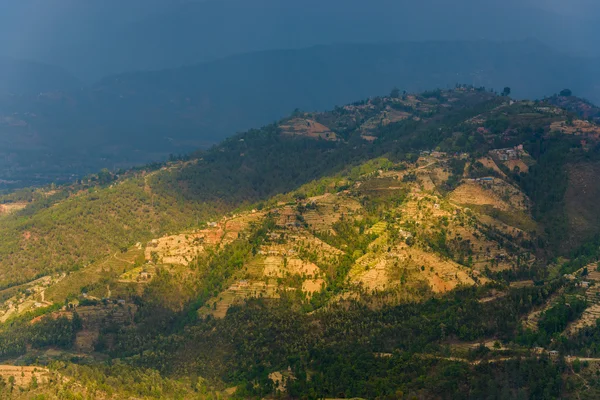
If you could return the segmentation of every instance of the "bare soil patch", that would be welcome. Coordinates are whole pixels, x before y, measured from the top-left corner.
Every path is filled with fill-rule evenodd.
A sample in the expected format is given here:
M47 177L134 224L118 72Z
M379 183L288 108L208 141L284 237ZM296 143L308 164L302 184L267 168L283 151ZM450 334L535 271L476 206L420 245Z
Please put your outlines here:
M14 213L23 209L27 206L27 203L9 203L7 204L0 204L0 216L4 215L8 215Z
M16 387L26 387L31 384L34 376L39 384L47 383L50 377L50 374L48 369L42 367L26 366L0 365L0 376L2 376L6 383L10 376L14 377Z
M505 173L502 171L491 157L484 157L478 160L478 161L483 164L486 168L490 168L501 175L501 176L506 177Z
M525 173L529 172L529 166L519 159L520 160L510 160L505 162L505 164L511 171L515 170L516 166L520 172L525 172Z
M500 210L506 211L510 209L509 205L504 201L495 193L490 190L485 189L481 184L474 182L466 182L453 191L450 196L450 200L459 204L472 205L490 205Z
M295 118L280 126L284 135L294 135L303 136L316 139L319 138L326 140L336 141L337 137L335 133L326 126L311 119L299 118Z

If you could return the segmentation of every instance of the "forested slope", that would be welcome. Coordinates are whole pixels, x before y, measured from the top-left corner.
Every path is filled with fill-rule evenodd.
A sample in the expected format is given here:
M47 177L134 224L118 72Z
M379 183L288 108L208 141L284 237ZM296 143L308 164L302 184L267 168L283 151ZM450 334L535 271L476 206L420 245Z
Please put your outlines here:
M0 231L0 269L4 285L0 293L0 356L6 363L42 366L54 380L0 383L13 397L47 395L135 396L145 398L261 397L468 398L525 398L594 397L598 392L595 364L599 363L594 317L598 312L598 246L592 201L599 187L594 173L600 156L600 127L548 102L516 101L470 86L413 95L394 90L389 96L362 101L322 113L296 112L275 124L240 134L214 147L177 160L113 174L105 170L71 186L17 191L1 198Z

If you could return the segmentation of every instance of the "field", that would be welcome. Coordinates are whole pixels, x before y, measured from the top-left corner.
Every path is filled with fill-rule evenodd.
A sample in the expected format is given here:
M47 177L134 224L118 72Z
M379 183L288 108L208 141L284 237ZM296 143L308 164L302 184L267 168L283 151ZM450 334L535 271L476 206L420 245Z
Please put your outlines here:
M280 126L284 135L294 135L303 136L311 138L317 138L334 141L337 140L336 134L324 125L313 120L302 118L294 118Z
M32 384L34 377L38 384L44 384L48 382L50 378L50 374L48 370L42 367L26 366L0 365L0 376L5 382L9 382L14 379L14 386L24 388Z
M26 207L28 203L22 203L16 202L14 203L0 204L0 218L4 215L8 215L23 209Z
M65 277L62 275L56 275L43 277L29 283L0 292L0 298L1 302L0 311L0 322L4 322L11 317L39 308L48 306L53 303L46 298L46 292L48 288L59 283Z
M264 217L264 213L258 212L253 212L231 217L226 217L218 222L213 222L211 227L204 229L186 232L174 235L166 236L153 240L147 244L144 253L146 261L169 265L173 264L178 265L188 266L191 261L197 257L205 253L208 248L213 250L226 245L238 238L239 233L245 230L251 223L256 222Z
M492 190L491 189L491 185L487 184L482 184L478 182L466 182L453 191L450 197L451 201L462 205L471 206L475 205L479 206L488 205L496 209L503 211L507 211L511 209L511 205ZM487 187L483 185L489 185Z
M590 136L599 139L600 137L600 128L595 124L582 120L574 120L571 125L566 122L568 121L558 121L551 124L551 130L560 132L565 134L574 135L581 135Z
M590 287L585 292L585 297L588 303L588 306L582 315L580 319L574 322L567 327L566 332L569 335L573 335L585 327L591 327L595 326L597 321L600 317L600 272L597 271L598 266L596 262L587 267L590 272L587 276L581 278L582 280L591 283Z
M135 246L124 253L116 252L113 255L67 275L59 282L46 290L46 299L51 302L60 303L64 302L66 298L71 297L75 298L81 295L85 291L90 297L97 298L111 297L111 283L115 284L119 276L137 267L143 263L143 250L141 246Z

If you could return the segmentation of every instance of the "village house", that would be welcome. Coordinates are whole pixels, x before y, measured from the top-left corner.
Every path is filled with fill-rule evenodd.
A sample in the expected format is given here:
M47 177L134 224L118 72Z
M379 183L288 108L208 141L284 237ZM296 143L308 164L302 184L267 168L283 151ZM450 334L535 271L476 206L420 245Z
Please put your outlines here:
M502 161L518 160L525 152L522 144L512 148L508 148L491 150L490 154L495 157Z
M401 236L405 239L412 238L413 236L411 232L405 231L401 229L398 231Z

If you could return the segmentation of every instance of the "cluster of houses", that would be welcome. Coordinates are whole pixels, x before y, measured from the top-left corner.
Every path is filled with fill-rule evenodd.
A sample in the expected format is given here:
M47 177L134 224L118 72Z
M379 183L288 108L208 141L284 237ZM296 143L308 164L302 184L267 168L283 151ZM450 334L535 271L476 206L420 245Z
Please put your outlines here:
M538 112L549 114L553 114L557 115L562 113L562 111L561 109L557 107L541 106L540 107L536 107L535 110Z
M436 158L443 158L447 156L448 155L444 152L424 150L420 152L421 156L430 156Z
M491 150L490 153L493 156L497 158L501 161L517 160L521 158L521 156L525 154L524 150L523 145L519 145L514 147L501 149Z
M434 150L422 150L420 153L421 156L428 156L439 159L443 159L447 157L448 157L448 153ZM457 157L464 159L469 157L468 153L461 153L457 152L453 154L449 154L452 156Z
M584 288L588 288L590 287L592 283L589 281L582 281L584 280L578 281L577 280L579 279L574 275L572 274L566 274L562 276L564 277L564 278L570 281L577 281L577 285L578 286Z
M483 177L479 178L472 178L468 179L469 181L474 182L490 183L494 183L495 182L495 178L493 177Z

